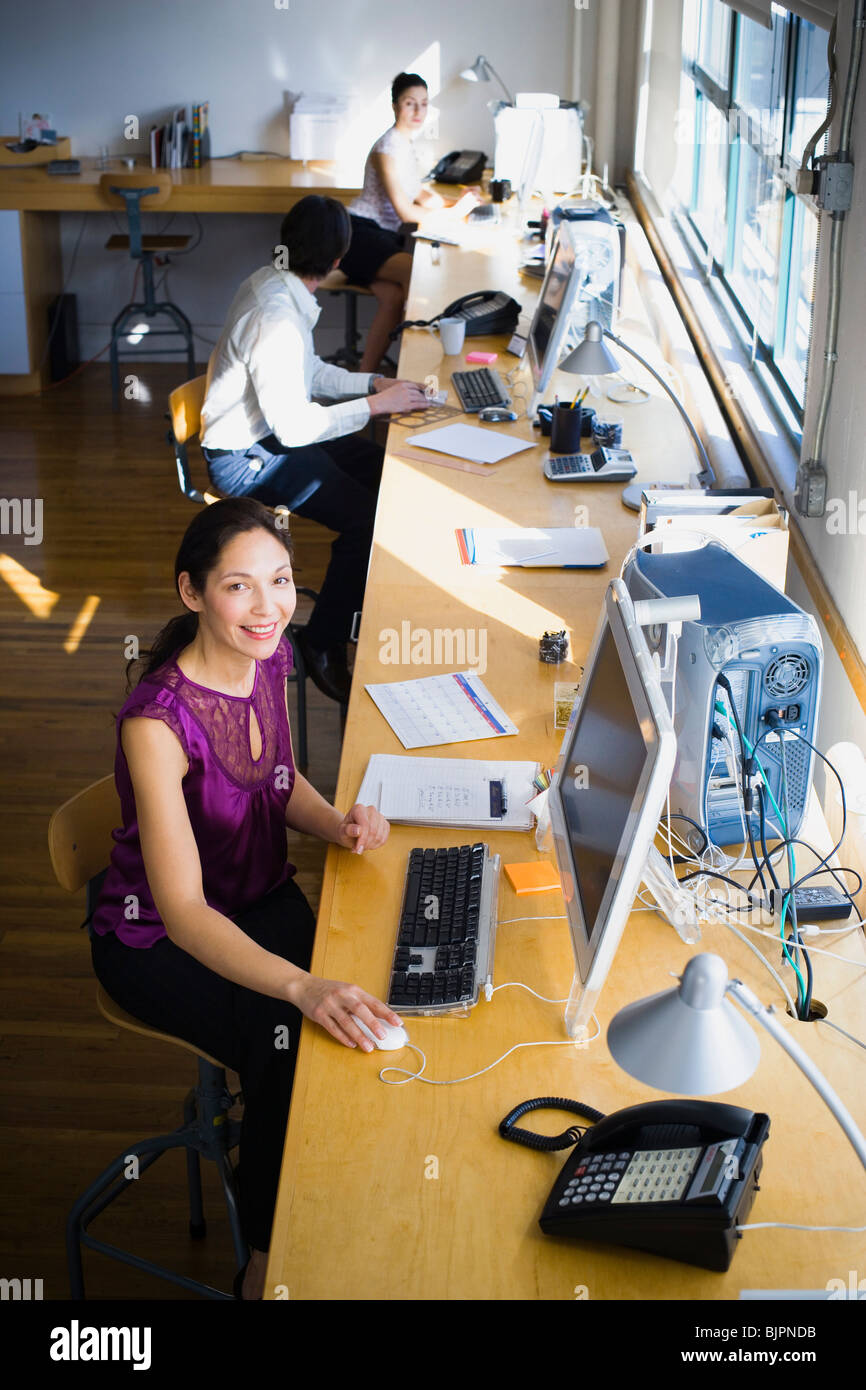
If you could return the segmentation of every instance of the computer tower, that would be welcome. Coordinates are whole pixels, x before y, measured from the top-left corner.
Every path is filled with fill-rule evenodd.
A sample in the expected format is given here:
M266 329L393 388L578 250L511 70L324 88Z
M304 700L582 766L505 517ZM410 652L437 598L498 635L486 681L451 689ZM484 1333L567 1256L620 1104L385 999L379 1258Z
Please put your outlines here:
M748 756L756 761L749 786L762 785L766 838L796 837L805 811L815 758L805 740L814 745L823 673L823 646L815 620L726 548L716 541L694 550L652 554L641 549L627 565L624 578L633 600L699 596L701 619L682 623L673 691L673 721L679 747L670 789L671 811L695 820L715 845L740 844L747 836L744 817L749 816L756 840L760 834L759 802L753 795L750 810L744 807L740 744L734 713L738 714ZM644 629L651 649L664 659L666 632L664 627ZM701 839L685 821L673 827L698 850Z

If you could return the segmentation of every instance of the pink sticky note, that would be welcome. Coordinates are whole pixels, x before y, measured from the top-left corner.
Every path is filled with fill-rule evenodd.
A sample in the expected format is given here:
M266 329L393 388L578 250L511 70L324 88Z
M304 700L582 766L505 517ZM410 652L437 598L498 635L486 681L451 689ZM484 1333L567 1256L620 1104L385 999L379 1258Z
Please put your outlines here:
M498 356L497 352L489 352L476 350L466 354L465 361L475 363L482 363L488 365L496 361Z

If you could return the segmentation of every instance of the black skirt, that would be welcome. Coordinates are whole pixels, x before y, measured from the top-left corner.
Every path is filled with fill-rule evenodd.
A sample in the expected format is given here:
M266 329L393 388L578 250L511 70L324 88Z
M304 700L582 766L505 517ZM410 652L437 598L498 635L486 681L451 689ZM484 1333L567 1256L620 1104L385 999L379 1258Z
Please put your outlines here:
M346 276L350 283L367 287L377 276L378 270L391 256L406 250L405 239L402 231L395 231L383 228L372 219L351 215L351 242L348 250L340 263L339 268Z

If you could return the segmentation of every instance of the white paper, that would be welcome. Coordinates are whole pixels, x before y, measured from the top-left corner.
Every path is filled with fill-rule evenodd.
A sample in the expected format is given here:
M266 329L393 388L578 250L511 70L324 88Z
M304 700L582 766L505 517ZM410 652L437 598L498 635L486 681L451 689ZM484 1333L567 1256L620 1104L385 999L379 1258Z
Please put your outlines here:
M470 671L399 682L366 685L366 689L406 749L517 734L518 729L492 697L480 678Z
M407 442L419 447L480 463L495 463L524 450L536 447L534 441L528 441L488 428L463 424L454 424L407 436Z
M533 781L539 764L526 761L487 761L440 758L417 758L379 754L371 756L357 798L363 805L375 805L388 820L413 824L469 826L476 828L530 830L533 817L528 805L535 792ZM504 781L507 798L507 810L503 817L490 817L490 780Z
M598 567L606 563L609 558L601 530L591 527L567 528L476 528L466 539L475 564L528 567Z

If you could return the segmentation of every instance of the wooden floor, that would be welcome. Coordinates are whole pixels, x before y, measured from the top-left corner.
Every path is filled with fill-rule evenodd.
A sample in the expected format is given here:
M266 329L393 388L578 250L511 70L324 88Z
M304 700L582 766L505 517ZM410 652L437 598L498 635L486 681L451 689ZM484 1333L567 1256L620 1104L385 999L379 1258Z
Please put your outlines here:
M196 508L178 490L164 416L167 392L182 379L182 367L144 363L135 370L147 395L111 413L107 367L95 366L41 396L0 399L0 498L42 499L42 543L27 544L24 535L0 534L0 746L3 770L0 833L5 870L0 922L0 1135L0 1277L42 1279L45 1299L68 1298L64 1245L65 1216L74 1199L131 1142L180 1125L182 1097L195 1079L195 1059L178 1048L148 1043L107 1025L97 1013L82 894L74 898L56 887L47 850L47 826L52 811L85 785L113 770L114 716L125 698L125 643L135 635L143 648L178 606L173 584L173 554ZM183 1151L166 1155L94 1225L94 1234L223 1289L230 1288L234 1257L213 1164L203 1164L208 1235L203 1243L189 1240ZM340 735L339 710L308 682L309 778L330 799L336 782ZM176 1287L92 1252L84 1254L89 1298L186 1298ZM294 530L298 582L317 587L327 561L331 533L299 519ZM299 867L298 882L317 906L325 846L290 835L290 857Z

